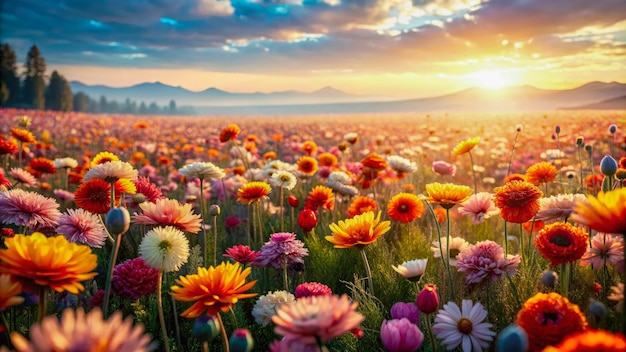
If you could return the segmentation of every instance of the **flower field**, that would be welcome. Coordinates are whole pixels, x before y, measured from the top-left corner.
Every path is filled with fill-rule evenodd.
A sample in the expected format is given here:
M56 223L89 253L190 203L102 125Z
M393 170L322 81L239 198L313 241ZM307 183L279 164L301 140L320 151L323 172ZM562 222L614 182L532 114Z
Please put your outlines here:
M179 117L103 115L0 109L0 351L485 351L626 351L626 316L623 311L624 239L626 232L626 141L623 111L555 111L544 113L337 115L274 117Z

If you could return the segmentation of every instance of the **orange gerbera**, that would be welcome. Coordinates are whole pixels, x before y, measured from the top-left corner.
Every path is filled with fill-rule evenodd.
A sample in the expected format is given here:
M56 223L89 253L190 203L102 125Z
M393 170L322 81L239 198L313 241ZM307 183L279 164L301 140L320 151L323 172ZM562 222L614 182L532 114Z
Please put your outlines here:
M528 352L535 352L540 351L547 346L559 343L564 337L576 332L584 331L587 327L587 322L585 316L577 305L573 304L566 298L556 293L538 293L525 302L517 315L516 324L520 326L528 334L529 346Z
M258 293L244 293L255 285L256 281L244 282L251 272L251 267L243 269L239 263L223 262L216 267L211 266L208 268L199 267L197 274L182 276L175 281L181 286L174 285L171 288L173 292L169 293L177 300L183 302L193 302L193 305L180 315L187 318L195 318L206 312L209 316L214 316L221 311L226 312L241 299L253 297Z
M425 200L429 201L430 203L439 204L444 208L449 209L455 205L464 202L470 197L473 192L470 187L463 185L458 185L450 183L443 184L439 183L430 183L425 186L428 196Z
M316 159L312 157L308 156L302 156L297 162L298 171L304 175L309 176L313 176L318 170L318 163Z
M20 294L22 291L22 285L17 281L11 275L7 274L0 274L0 312L10 307L20 304L24 301L24 297L21 297Z
M92 160L89 167L93 167L97 165L112 161L118 161L120 160L118 156L112 153L107 151L102 151L104 152L99 152Z
M76 295L85 289L81 282L95 277L98 273L92 272L97 266L97 256L92 253L89 246L71 243L63 236L48 237L41 233L36 232L29 236L19 234L11 238L5 238L6 249L0 249L0 274L10 274L28 290L32 290L36 287L48 287L57 292L67 291Z
M381 211L374 218L374 212L368 212L358 215L353 218L329 225L330 230L333 232L333 236L325 236L326 240L334 244L334 248L347 248L356 247L360 249L369 244L374 242L382 235L390 230L390 221L386 221L380 222Z
M389 200L387 207L387 213L393 220L405 223L411 222L421 217L425 211L425 207L422 200L416 195L409 193L398 193Z
M534 241L535 245L542 256L548 260L555 266L562 263L572 262L578 260L586 252L589 236L585 231L568 223L558 222L552 224L546 225L538 234Z
M244 204L250 204L263 198L268 196L271 192L271 186L267 182L257 181L251 181L241 186L237 192L238 198L236 200Z
M476 138L472 138L459 142L459 144L452 150L452 154L459 155L467 153L471 151L480 141L480 137L474 137Z
M376 212L376 201L370 197L364 196L360 196L355 197L348 208L347 213L349 218L353 218L354 216L362 214L369 211Z
M500 187L494 188L494 203L501 211L502 218L506 221L514 223L523 223L532 219L538 213L540 206L539 200L544 194L534 185L528 182L522 181L511 181Z
M11 135L18 140L23 143L34 143L36 140L33 134L29 131L25 129L15 127L11 129Z
M230 124L221 131L219 135L220 142L224 143L236 139L241 131L238 125L236 124Z
M313 141L304 141L301 146L301 150L309 156L316 153L317 151L317 144Z
M387 168L388 165L386 159L377 154L378 153L373 152L368 155L363 159L361 160L361 164L366 168L372 169L375 170L381 170Z
M505 184L512 181L527 181L526 176L527 175L516 173L512 173L514 174L510 174L504 178L504 182Z
M316 211L320 208L323 208L329 210L333 210L334 208L335 198L331 188L322 185L318 185L312 189L309 193L306 198L304 207L311 210Z
M322 153L318 155L319 164L324 167L332 167L338 164L338 159L334 154L330 153Z
M611 191L598 193L597 198L590 195L587 196L588 202L577 202L574 206L574 212L571 216L572 221L589 226L590 228L599 232L610 233L618 233L626 235L626 188L621 188Z
M38 178L43 174L54 174L56 171L53 160L48 159L43 157L35 158L30 160L25 170L34 175L34 176Z
M558 170L555 166L548 162L540 162L531 166L527 169L526 174L527 182L537 185L544 183L548 183L554 181L558 173Z
M547 347L541 352L601 352L626 351L626 338L620 334L614 334L608 331L602 330L595 330L590 329L572 334L566 337L557 345Z

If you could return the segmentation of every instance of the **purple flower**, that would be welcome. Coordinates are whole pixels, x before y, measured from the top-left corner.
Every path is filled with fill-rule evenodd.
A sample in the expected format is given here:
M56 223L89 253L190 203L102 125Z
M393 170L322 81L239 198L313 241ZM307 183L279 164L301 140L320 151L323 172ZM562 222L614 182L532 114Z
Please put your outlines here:
M420 311L414 303L396 302L392 307L390 312L393 319L400 319L405 318L409 320L413 324L419 325L420 321Z
M255 263L259 266L271 266L278 270L281 270L285 264L285 259L288 267L297 264L303 264L303 257L308 255L308 249L304 248L304 243L296 239L296 235L292 233L275 233L270 236L270 240L263 245L260 251L260 253Z
M122 298L136 300L145 295L151 294L156 291L159 270L152 267L146 264L143 258L139 257L134 259L123 262L115 266L113 271L112 286L113 292Z
M505 257L503 248L495 242L487 240L467 247L457 256L457 261L456 265L459 271L466 273L466 281L468 284L479 283L489 277L494 281L505 275L515 275L517 272L517 267L520 262L520 255L509 255Z
M423 334L416 325L412 323L406 318L401 319L385 320L382 324L380 331L381 340L386 349L391 352L412 352L417 350L422 345L424 338Z

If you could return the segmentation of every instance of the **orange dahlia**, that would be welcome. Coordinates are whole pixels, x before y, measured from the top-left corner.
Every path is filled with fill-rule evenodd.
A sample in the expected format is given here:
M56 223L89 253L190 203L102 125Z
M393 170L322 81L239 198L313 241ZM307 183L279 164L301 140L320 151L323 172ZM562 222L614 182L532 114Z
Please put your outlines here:
M590 228L599 232L626 234L626 188L621 188L611 191L598 193L597 198L591 195L587 196L589 202L576 202L574 206L574 212L571 216L572 221L589 226Z
M494 188L494 203L500 209L502 218L506 221L514 223L523 223L529 221L536 215L540 208L540 204L539 200L544 194L536 186L528 182L522 181L511 181L502 186Z
M335 203L335 197L333 193L331 188L322 185L318 185L311 190L305 199L305 203L304 207L311 210L316 211L320 208L323 208L329 210L333 210Z
M366 168L372 169L375 170L381 170L387 168L388 165L386 159L377 154L378 153L373 152L368 155L363 159L361 160L361 164Z
M312 157L308 156L302 156L297 162L297 167L299 172L306 176L313 176L318 170L318 163L316 159Z
M309 156L316 153L317 151L317 144L313 141L306 141L302 143L301 148L302 151Z
M548 162L539 162L529 167L526 172L526 176L527 182L537 185L544 183L548 183L554 181L558 173L558 170L555 166Z
M81 282L95 277L98 273L92 272L97 266L97 256L92 253L89 246L71 243L63 236L46 237L43 233L36 232L29 236L19 234L14 237L5 239L6 249L0 249L0 274L10 274L28 290L33 290L35 286L48 287L57 292L67 291L76 295L85 289Z
M106 151L102 151L95 155L90 164L90 167L93 167L97 165L103 164L107 162L114 161L120 161L119 157L116 155L110 152Z
M449 209L455 205L464 202L470 197L473 192L471 188L467 186L448 183L444 184L438 183L430 183L425 186L428 196L425 200L429 201L430 203L439 204L444 208Z
M271 191L271 186L267 182L257 181L251 181L241 186L237 192L238 198L236 200L244 204L250 204L263 198L268 196Z
M472 138L459 142L459 144L452 150L452 154L459 155L467 153L471 151L480 141L480 137L474 137L476 138Z
M603 352L626 351L626 338L620 334L616 334L603 330L595 330L589 329L584 331L572 334L566 337L557 345L547 347L541 352Z
M241 299L253 297L257 295L256 293L244 293L255 285L256 281L244 282L251 272L251 267L243 269L239 263L223 262L216 267L211 266L208 268L198 267L198 273L180 277L176 282L179 286L175 285L171 287L173 292L169 293L177 300L183 302L193 302L193 305L180 315L187 318L194 318L206 312L210 316L218 314L221 311L226 312Z
M543 257L550 261L554 265L576 261L586 252L589 236L585 231L568 223L558 222L552 224L546 225L538 234L534 242L537 249Z
M533 352L540 351L547 346L557 344L565 337L573 333L584 331L587 327L587 322L585 316L577 305L573 304L566 298L556 293L538 293L525 302L517 315L516 324L520 326L528 334L529 346L528 352Z
M398 193L391 198L387 206L387 213L393 220L405 223L411 222L421 217L425 211L425 207L422 200L416 195L409 193Z
M364 196L356 196L353 200L349 207L348 206L347 213L349 218L353 218L354 216L362 214L369 211L376 212L376 201L370 197Z
M12 128L11 131L11 135L18 140L23 143L34 143L36 140L33 134L29 131L25 129L19 128Z
M356 216L352 219L348 219L329 225L330 230L333 232L333 236L325 236L326 240L334 244L334 248L349 248L353 247L362 248L366 245L374 242L382 235L390 230L390 221L386 221L380 222L381 211L380 210L375 218L374 213L370 211Z
M224 143L236 139L241 131L238 125L234 124L230 124L221 131L219 135L220 142Z
M330 153L322 153L318 155L318 160L320 165L324 167L332 167L338 164L338 159L334 154Z

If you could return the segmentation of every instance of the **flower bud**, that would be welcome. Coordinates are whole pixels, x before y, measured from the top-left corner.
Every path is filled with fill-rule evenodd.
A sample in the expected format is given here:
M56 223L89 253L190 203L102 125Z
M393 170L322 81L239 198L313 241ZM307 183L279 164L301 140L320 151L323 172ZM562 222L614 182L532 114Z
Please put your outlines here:
M405 318L409 320L410 322L419 326L420 320L420 312L416 305L412 303L397 302L391 307L390 311L392 319L400 319Z
M520 124L519 124L517 125L516 126L516 132L522 132L523 128L524 127Z
M123 207L117 207L110 209L106 216L105 223L107 228L111 233L115 235L119 235L124 233L129 230L130 222L130 215L127 209Z
M300 205L299 199L294 196L291 195L287 197L287 198L288 203L291 207L296 208Z
M555 127L555 132L557 135L560 134L561 130L560 126L558 125L556 126Z
M526 352L529 346L528 337L527 333L520 327L516 325L509 325L501 331L497 339L496 346L496 352Z
M588 311L596 320L597 321L603 318L608 312L607 307L601 302L596 300L590 299L590 303L588 309Z
M140 204L145 202L146 200L146 198L144 194L140 193L135 193L137 194L132 195L132 201L137 204Z
M254 341L250 332L248 329L236 329L233 334L229 339L230 351L235 352L249 352L253 349L254 345Z
M617 130L617 126L615 124L611 124L609 127L609 133L611 134L615 134Z
M297 221L298 225L302 228L304 233L307 234L313 230L317 224L317 217L314 211L307 209L303 209L299 214Z
M621 168L617 170L615 174L615 178L621 181L624 181L622 180L626 179L626 169L621 169Z
M546 286L550 288L554 288L556 283L558 280L558 274L555 272L551 270L545 270L541 278L542 283Z
M617 172L618 166L617 162L613 157L609 155L605 155L602 159L600 163L600 170L603 175L608 176L612 176Z
M587 145L585 145L585 151L590 155L592 155L593 150L593 146L589 144Z
M404 318L402 319L384 320L380 329L380 337L383 344L386 349L391 352L416 351L422 344L424 339L424 335L417 326Z
M439 298L434 284L426 284L424 288L418 293L416 300L416 305L420 311L426 314L431 314L437 311L439 304Z
M580 136L579 135L576 139L576 144L577 146L582 148L584 145L584 137Z
M219 321L215 316L209 316L204 314L197 317L194 323L192 331L193 336L204 342L205 341L209 342L219 335L221 328Z
M219 206L219 205L214 204L210 206L208 210L208 214L211 216L217 216L220 214L221 210Z

